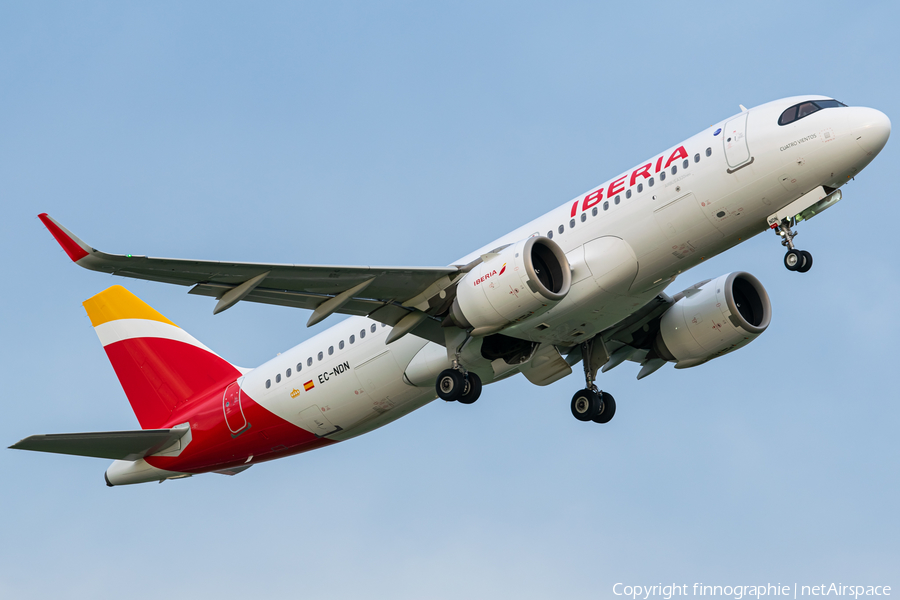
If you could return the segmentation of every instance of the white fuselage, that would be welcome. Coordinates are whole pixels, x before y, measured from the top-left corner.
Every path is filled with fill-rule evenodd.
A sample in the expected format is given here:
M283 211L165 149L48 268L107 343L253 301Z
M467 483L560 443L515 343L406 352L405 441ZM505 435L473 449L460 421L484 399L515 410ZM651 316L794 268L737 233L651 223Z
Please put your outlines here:
M781 111L802 100L826 98L816 96L785 99L759 106L718 123L460 259L453 264L465 264L497 248L535 235L550 236L565 252L572 269L572 286L567 296L547 313L503 329L504 335L569 348L620 322L657 295L682 272L767 229L767 217L819 185L837 188L864 168L880 149L867 146L866 129L877 110L853 107L824 109L783 127L777 124ZM387 346L385 340L390 328L363 317L351 317L245 374L240 386L265 408L297 426L334 440L348 439L388 423L435 399L434 378L404 375L415 360L415 372L434 374L450 366L445 348L410 334ZM472 366L487 384L516 372L497 373Z

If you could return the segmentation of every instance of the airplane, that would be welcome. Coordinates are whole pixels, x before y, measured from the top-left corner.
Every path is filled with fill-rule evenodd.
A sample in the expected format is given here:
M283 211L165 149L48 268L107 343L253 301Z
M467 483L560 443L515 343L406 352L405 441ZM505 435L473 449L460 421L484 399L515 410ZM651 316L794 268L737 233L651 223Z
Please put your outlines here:
M842 186L861 172L885 146L892 128L888 117L876 109L848 106L828 96L797 96L766 103L729 117L444 267L329 266L205 261L108 254L92 248L47 214L38 216L72 261L88 270L191 287L188 293L216 298L215 315L243 300L311 310L308 326L337 313L351 317L253 369L234 366L121 286L113 286L84 301L84 307L140 424L141 430L29 436L10 448L114 459L104 476L108 486L177 479L208 472L235 475L259 463L337 443L381 427L438 398L469 405L478 399L484 386L520 373L535 385L545 386L569 375L580 362L585 384L570 401L572 415L582 422L608 423L616 413L615 397L597 387L597 376L625 362L638 363L638 380L673 362L675 369L692 368L747 345L766 330L773 310L765 288L755 276L739 270L697 283L670 297L663 291L684 271L768 229L785 248L784 267L803 274L813 266L812 254L794 246L794 228L840 201Z

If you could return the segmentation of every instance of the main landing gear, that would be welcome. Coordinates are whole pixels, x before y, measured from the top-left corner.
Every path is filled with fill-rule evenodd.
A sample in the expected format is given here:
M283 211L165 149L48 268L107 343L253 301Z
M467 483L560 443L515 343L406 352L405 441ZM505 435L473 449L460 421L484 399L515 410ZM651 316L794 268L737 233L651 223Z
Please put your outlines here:
M436 384L436 390L439 397L446 401L458 401L463 404L472 404L479 398L482 388L482 383L479 376L473 372L464 371L460 368L443 370L439 375Z
M571 404L571 410L574 417L579 420L584 422L591 421L598 423L607 423L612 419L615 414L616 408L615 400L611 394L604 392L595 389L588 388L581 390L574 395Z
M460 356L463 348L470 338L470 333L466 332L465 337L456 349L451 368L444 370L438 375L435 386L438 397L446 401L458 401L463 404L473 404L479 397L482 390L482 382L476 373L467 371L460 363Z
M782 245L788 248L784 258L785 267L789 270L804 273L811 269L813 262L812 255L807 251L803 250L799 250L794 247L793 240L798 234L793 232L791 228L793 220L789 221L785 218L781 223L773 225L772 228L782 239Z
M579 420L585 422L592 421L596 423L607 423L614 417L616 410L615 400L611 394L599 390L594 382L594 376L597 371L592 368L591 353L593 341L582 343L582 360L584 365L586 388L577 392L573 397L571 403L571 410L574 417Z

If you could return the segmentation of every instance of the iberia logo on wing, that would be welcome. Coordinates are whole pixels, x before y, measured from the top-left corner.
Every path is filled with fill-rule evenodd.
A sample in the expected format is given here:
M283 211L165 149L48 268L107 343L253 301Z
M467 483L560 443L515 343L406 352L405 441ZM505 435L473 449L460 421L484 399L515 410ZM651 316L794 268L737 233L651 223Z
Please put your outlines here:
M506 266L507 263L504 263L501 268L498 274L498 276L502 275L505 272Z
M314 388L314 384L312 380L310 380L303 384L304 390L305 391L309 391Z

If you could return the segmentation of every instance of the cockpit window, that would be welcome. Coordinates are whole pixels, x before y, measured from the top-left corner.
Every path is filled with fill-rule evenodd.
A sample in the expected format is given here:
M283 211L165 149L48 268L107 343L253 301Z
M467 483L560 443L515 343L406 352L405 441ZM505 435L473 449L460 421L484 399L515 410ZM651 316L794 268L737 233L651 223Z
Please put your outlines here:
M779 118L778 124L783 126L805 117L822 109L829 108L846 107L846 105L836 100L831 99L829 100L824 100L808 101L791 107L785 110Z
M788 124L796 120L797 106L793 106L785 110L780 117L778 123L783 126Z
M798 107L798 111L797 120L801 119L815 112L820 109L812 102L807 102L802 104Z

